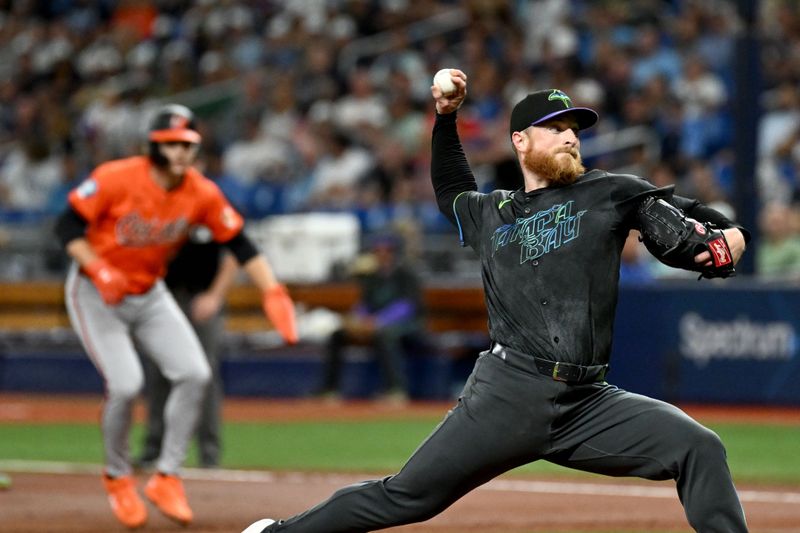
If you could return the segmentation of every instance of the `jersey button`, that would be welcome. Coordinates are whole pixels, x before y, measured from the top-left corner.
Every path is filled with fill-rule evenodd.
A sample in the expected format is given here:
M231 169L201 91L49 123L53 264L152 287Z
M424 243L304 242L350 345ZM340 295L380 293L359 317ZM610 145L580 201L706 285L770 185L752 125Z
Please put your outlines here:
M537 260L533 260L532 263L533 266L537 266L539 265L539 261Z
M540 302L543 306L548 304L548 300L543 298Z
M525 208L524 211L526 213L530 213L530 208Z

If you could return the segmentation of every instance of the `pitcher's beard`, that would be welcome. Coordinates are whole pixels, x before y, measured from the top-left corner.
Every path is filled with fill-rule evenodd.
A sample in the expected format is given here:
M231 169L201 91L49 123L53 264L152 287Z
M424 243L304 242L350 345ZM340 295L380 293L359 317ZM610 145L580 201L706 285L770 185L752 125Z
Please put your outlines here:
M583 165L579 154L574 157L557 157L558 154L536 154L528 152L524 154L522 163L525 168L539 176L548 179L552 185L568 185L574 183L579 176L587 171Z

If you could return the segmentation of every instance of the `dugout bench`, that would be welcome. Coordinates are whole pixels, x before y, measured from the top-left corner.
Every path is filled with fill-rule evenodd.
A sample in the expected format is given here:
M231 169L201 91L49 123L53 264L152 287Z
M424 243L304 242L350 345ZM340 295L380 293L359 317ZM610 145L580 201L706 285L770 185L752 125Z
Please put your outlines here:
M34 281L36 282L0 283L0 331L39 330L70 326L64 305L63 284L56 281ZM478 287L427 287L424 291L427 329L434 334L455 331L474 333L485 332L487 327L487 319L482 289ZM294 301L309 308L323 307L341 313L347 312L354 304L358 296L358 287L352 283L332 283L307 285L288 285L289 291ZM228 296L228 330L235 332L245 333L263 330L269 326L261 310L261 294L249 284L241 284L232 288Z
M64 387L88 387L90 391L100 390L101 385L72 332L64 305L63 286L58 280L0 284L0 390L28 390L84 392L82 388L72 389ZM227 347L222 369L227 394L239 396L266 396L288 397L308 395L317 385L313 376L320 375L323 355L319 343L303 342L296 346L279 345L266 350L247 340L269 333L270 328L261 308L261 295L253 286L245 283L234 287L228 296L227 323ZM477 353L488 345L487 321L482 289L478 287L427 287L424 291L427 338L423 347L407 360L411 397L437 399L451 396L470 369ZM327 283L308 285L289 285L289 290L296 304L307 309L323 308L343 314L353 306L358 296L358 286L352 283ZM376 364L358 347L348 349L348 361L342 379L344 396L369 396L378 387L380 377Z

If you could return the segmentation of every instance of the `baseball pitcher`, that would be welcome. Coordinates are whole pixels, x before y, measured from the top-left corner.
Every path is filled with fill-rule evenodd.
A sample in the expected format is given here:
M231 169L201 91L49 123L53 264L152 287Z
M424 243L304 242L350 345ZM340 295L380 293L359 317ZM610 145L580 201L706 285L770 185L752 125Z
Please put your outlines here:
M569 96L557 89L533 92L512 109L508 134L524 177L523 188L479 193L455 127L457 112L466 95L466 76L461 70L450 70L454 90L446 94L436 84L431 88L437 111L433 129L431 175L440 210L454 225L463 244L472 247L480 258L492 345L480 355L456 405L396 475L343 488L317 507L282 521L262 519L245 529L243 533L358 533L422 521L434 516L474 488L511 469L540 459L594 473L659 480L674 479L690 526L702 533L746 533L745 519L718 436L672 405L622 390L606 381L617 295L621 251L630 229L640 230L651 250L670 265L696 270L707 277L729 277L744 250L748 233L712 209L655 187L639 177L585 169L581 161L579 132L599 120L595 110L573 106Z

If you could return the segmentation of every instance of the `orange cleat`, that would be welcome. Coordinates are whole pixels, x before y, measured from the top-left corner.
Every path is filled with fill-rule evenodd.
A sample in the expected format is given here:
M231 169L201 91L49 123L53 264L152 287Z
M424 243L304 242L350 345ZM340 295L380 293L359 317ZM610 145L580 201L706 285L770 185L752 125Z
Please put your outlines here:
M145 524L147 517L147 511L143 502L137 493L134 478L130 476L125 476L117 478L111 478L103 474L103 483L108 495L108 499L112 509L117 519L127 527L133 529L141 527Z
M182 481L177 476L160 473L156 473L150 478L145 487L145 494L150 501L167 517L184 525L188 525L193 520L193 513L187 502Z

